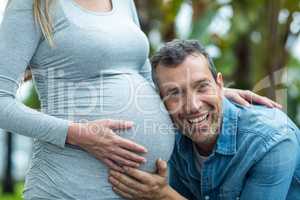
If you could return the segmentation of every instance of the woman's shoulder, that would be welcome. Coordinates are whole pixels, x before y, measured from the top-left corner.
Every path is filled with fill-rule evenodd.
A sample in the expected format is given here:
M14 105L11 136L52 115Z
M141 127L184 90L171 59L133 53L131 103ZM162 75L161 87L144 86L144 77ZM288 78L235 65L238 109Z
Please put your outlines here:
M120 2L118 3L125 7L131 9L133 8L135 4L134 1L135 0L121 0L117 2Z
M133 17L134 18L138 17L136 15L137 10L136 12L136 8L134 0L120 0L118 1L119 3L119 7L123 9L128 15ZM135 18L134 20L136 20Z
M23 10L29 10L33 9L34 1L35 0L8 0L7 7L8 9Z

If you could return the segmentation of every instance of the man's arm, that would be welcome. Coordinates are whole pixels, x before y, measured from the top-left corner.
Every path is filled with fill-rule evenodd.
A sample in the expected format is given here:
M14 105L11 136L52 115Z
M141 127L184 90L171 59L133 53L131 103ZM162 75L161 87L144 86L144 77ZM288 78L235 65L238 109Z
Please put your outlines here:
M110 171L110 175L109 180L113 186L113 190L119 194L123 197L127 199L132 199L137 200L135 199L164 200L186 200L186 199L169 186L167 182L167 163L161 160L157 160L157 174L153 174L149 173L133 168L125 167L125 174L123 174L113 170Z
M250 200L254 199L259 200L263 200L286 199L287 194L294 174L297 163L297 158L299 151L299 144L293 139L289 138L289 139L283 141L272 148L251 170L244 186L244 188L241 194L241 200Z

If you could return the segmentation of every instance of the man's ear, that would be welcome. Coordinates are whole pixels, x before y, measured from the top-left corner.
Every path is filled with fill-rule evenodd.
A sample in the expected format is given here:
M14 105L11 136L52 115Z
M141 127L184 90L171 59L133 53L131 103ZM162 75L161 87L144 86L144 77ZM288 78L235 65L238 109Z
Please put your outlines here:
M223 89L224 85L223 81L223 77L221 73L219 71L217 75L216 82L217 84L220 89Z

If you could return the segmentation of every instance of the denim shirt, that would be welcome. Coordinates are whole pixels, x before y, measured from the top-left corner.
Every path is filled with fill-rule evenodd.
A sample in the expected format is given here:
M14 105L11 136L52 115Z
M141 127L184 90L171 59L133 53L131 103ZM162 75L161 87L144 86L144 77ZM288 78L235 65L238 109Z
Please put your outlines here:
M202 199L207 200L211 199L230 200L240 199L245 200L282 200L286 199L293 200L300 200L300 134L299 130L289 118L284 113L277 109L272 109L261 106L244 107L239 105L234 104L225 98L223 101L223 112L222 127L215 146L213 152L203 164L201 172L196 169L193 150L192 141L185 136L179 133L176 136L176 144L171 158L169 162L169 177L170 185L182 195L191 200L196 199Z

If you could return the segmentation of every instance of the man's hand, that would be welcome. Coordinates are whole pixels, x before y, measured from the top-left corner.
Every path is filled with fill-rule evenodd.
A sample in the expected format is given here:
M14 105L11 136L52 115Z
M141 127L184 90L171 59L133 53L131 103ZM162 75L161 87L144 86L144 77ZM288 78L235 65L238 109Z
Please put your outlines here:
M228 88L224 88L224 95L229 99L237 103L245 106L249 106L250 104L255 103L259 104L264 105L270 108L277 108L281 109L282 107L281 105L271 100L266 97L261 96L254 93L248 90L243 90Z
M155 174L148 173L134 168L124 167L125 174L123 174L113 170L110 171L109 181L113 186L113 190L117 193L123 197L127 199L142 200L151 200L184 199L170 187L167 183L167 163L159 159L156 164L157 164L157 173Z

